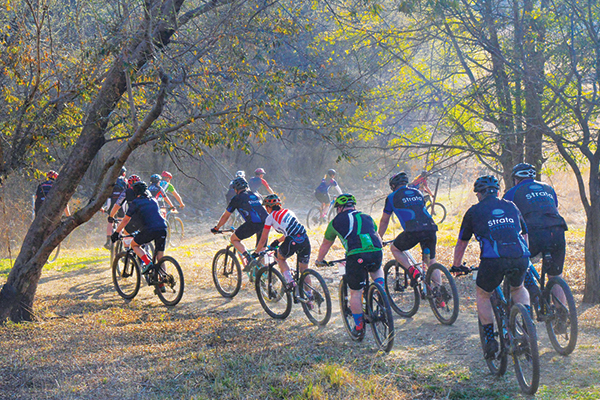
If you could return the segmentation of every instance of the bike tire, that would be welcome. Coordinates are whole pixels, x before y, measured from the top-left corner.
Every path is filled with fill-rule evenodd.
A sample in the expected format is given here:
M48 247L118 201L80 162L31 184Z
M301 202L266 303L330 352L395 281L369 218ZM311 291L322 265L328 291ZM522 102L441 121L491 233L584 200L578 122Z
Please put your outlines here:
M495 337L498 337L499 349L494 358L485 360L489 370L493 374L497 376L503 376L506 372L508 364L508 347L505 336L503 334L504 329L503 326L503 320L504 309L500 308L500 301L498 298L496 293L494 292L491 299L494 319L494 324L496 328ZM478 321L480 339L482 348L485 352L486 336L480 321Z
M419 291L417 287L411 287L410 283L411 281L405 270L400 266L396 260L390 260L385 264L384 269L385 289L388 296L390 305L396 313L405 318L409 318L415 315L419 308L421 299Z
M459 312L459 299L457 287L454 279L445 266L435 263L428 268L425 280L427 288L432 290L428 294L428 298L430 306L435 317L444 325L452 325L457 319ZM435 271L440 271L441 283L438 287L432 282L432 278Z
M308 319L315 325L320 326L326 325L330 321L332 310L332 304L329 290L322 276L317 272L311 269L307 269L301 275L299 283L299 294L303 310ZM306 281L310 277L310 284Z
M528 395L532 395L536 393L539 386L540 370L540 364L536 330L529 311L521 304L515 304L511 307L509 324L510 334L513 341L513 357L515 373L518 382L522 392Z
M350 291L345 279L344 278L340 281L339 288L339 300L340 310L342 315L342 319L344 326L350 337L354 341L361 342L364 338L364 334L365 330L363 327L362 334L357 335L354 333L354 329L356 326L352 312L350 308Z
M576 345L578 334L578 319L575 301L569 286L564 279L557 277L551 277L548 281L543 294L543 301L545 302L547 312L553 316L545 321L547 333L550 341L555 350L562 355L568 355L572 353ZM566 299L566 304L562 304L556 296L552 293L552 289L556 286L561 287ZM556 333L557 322L562 315L566 318L566 326L565 333Z
M168 232L169 240L172 247L178 247L182 243L184 236L184 225L182 220L179 217L171 216L169 218L169 225L170 229Z
M313 206L309 211L307 215L307 228L310 229L314 229L321 225L323 225L326 221L325 219L320 217L320 215L321 211L319 206Z
M164 293L159 286L155 286L155 292L161 301L168 306L174 306L179 303L183 296L185 288L185 282L182 269L177 260L169 256L163 256L156 265L155 268L160 283L164 284Z
M119 253L123 252L123 245L122 240L117 240L116 242L112 243L111 242L110 251L110 263L112 267L112 265L116 257Z
M446 207L442 204L437 202L435 203L431 203L427 206L427 210L430 214L437 225L443 223L447 215Z
M235 297L241 288L242 278L242 270L238 259L234 252L233 252L228 249L220 249L215 255L212 262L212 275L214 284L217 290L223 297L230 298Z
M367 310L370 319L370 323L375 339L381 350L389 353L393 347L395 335L394 322L391 307L386 293L383 287L377 283L372 283L369 287L367 298Z
M267 314L273 318L282 320L288 317L291 311L292 305L292 298L291 293L286 290L286 283L281 273L274 268L275 263L260 268L256 273L255 287L258 299L261 305Z
M127 300L133 299L139 291L140 287L140 267L138 263L137 258L134 253L123 251L116 255L112 265L112 275L113 283L118 294L123 298Z

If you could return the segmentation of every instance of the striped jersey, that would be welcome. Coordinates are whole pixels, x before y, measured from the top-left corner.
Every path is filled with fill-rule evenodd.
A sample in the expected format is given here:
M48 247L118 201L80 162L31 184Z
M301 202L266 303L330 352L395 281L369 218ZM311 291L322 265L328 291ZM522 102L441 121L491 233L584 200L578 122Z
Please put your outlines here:
M269 229L272 227L278 232L286 236L296 236L306 234L306 231L304 227L298 220L293 212L287 209L282 209L271 212L266 218L264 228Z

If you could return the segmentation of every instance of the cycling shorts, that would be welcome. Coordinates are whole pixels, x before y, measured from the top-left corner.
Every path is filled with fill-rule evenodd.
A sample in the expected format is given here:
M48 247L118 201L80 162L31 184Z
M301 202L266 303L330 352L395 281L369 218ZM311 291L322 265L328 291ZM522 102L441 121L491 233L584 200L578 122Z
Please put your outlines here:
M346 259L346 272L345 279L350 289L355 290L362 290L366 285L367 273L371 272L375 272L381 268L382 258L382 251L373 251L375 252L357 253L359 254L348 255Z
M289 258L294 254L298 255L297 256L298 263L307 264L309 263L311 252L311 247L309 237L305 234L301 234L303 235L287 236L285 239L280 245L277 250L277 254L285 259Z
M476 281L477 286L487 292L491 292L502 283L504 278L508 279L510 286L517 287L523 284L524 279L529 263L528 257L522 257L520 258L486 258L480 260L479 268Z
M165 250L166 239L167 235L167 229L157 230L147 231L143 230L134 235L134 240L138 245L142 245L150 242L154 240L155 248L155 252L161 252Z
M315 196L318 201L322 204L329 204L330 202L330 198L328 194L329 193L324 193L315 191Z
M532 256L536 256L540 254L548 253L552 256L552 261L550 265L546 267L546 273L553 276L562 274L564 264L566 243L565 239L564 228L560 226L546 228L543 230L530 230L528 234L530 252Z
M260 239L264 225L262 222L258 223L249 222L245 222L239 227L235 231L235 235L241 240L246 239L256 234L256 241L257 245Z
M430 251L430 259L435 259L437 239L436 231L426 231L408 232L404 231L397 236L393 243L393 244L398 250L403 251L410 250L418 244L420 244L422 251L427 247Z

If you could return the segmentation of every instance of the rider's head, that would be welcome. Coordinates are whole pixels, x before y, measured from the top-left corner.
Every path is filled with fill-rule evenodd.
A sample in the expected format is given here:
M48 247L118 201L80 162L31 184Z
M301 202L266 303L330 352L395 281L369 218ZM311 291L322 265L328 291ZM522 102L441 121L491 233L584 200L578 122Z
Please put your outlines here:
M166 171L163 171L161 175L167 182L171 180L173 176L170 172Z
M409 180L408 175L404 172L399 172L391 177L389 180L389 185L391 190L394 191L399 187L407 185L407 184Z
M120 174L121 176L125 176L127 171L126 167L124 166L122 166L121 169Z
M231 186L236 192L237 193L241 192L247 189L248 187L248 183L245 179L241 177L237 177L231 182Z
M256 177L257 176L263 175L265 174L265 170L262 168L257 168L254 172Z
M513 181L517 183L525 179L535 178L536 174L536 169L533 165L526 163L519 163L513 167L511 177L512 175Z
M263 202L263 206L268 207L275 211L281 208L281 201L277 194L269 194L264 198Z
M151 174L150 181L153 185L154 184L158 183L161 179L161 176L157 174L153 174L152 176Z
M58 173L56 171L52 170L51 170L47 172L46 177L49 180L54 180L58 177Z
M241 170L240 170L236 172L235 176L236 178L239 177L245 178L245 171Z
M128 183L129 187L133 188L133 185L141 180L139 176L134 174L135 175L131 175L128 179Z
M133 186L133 190L137 197L146 197L147 195L147 184L142 181L138 181L140 182L136 182Z
M351 194L346 193L338 196L335 201L334 205L339 213L340 212L346 208L354 208L356 204L356 198Z
M477 178L474 184L474 192L478 194L483 198L491 195L496 196L498 195L499 185L498 179L491 175L485 175Z
M333 169L329 169L327 172L326 176L330 178L334 178L336 175L336 171Z

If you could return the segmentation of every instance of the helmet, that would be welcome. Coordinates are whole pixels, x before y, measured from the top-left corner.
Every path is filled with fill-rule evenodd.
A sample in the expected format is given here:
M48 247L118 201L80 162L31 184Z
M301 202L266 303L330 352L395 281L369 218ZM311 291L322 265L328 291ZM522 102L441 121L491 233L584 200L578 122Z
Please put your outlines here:
M536 175L536 170L534 166L530 164L526 163L520 163L516 165L515 165L512 170L512 176L513 178L517 177L522 178L534 178Z
M58 176L58 173L56 171L52 170L49 170L46 175L47 179L51 180L55 180Z
M394 190L395 187L403 186L407 184L409 180L408 175L404 172L400 172L390 177L389 182L390 189Z
M150 180L151 183L157 183L162 179L160 175L156 174L152 174L154 175L151 175Z
M147 189L148 188L146 183L142 181L137 181L133 186L133 190L136 195L142 195L146 193Z
M241 177L238 177L231 181L231 187L235 190L242 190L248 187L248 183L245 179Z
M337 197L333 206L338 207L355 206L356 204L356 198L351 194L342 194Z
M163 171L161 175L161 176L165 178L172 179L173 175L167 171Z
M240 177L245 178L245 171L241 170L240 170L236 172L235 177Z
M498 179L491 175L485 175L487 176L482 176L477 179L474 184L474 192L478 193L482 193L486 192L491 193L495 193L500 189Z
M122 175L126 174L127 170L125 166L122 166L121 169L120 174Z
M330 169L327 171L327 175L329 176L333 176L332 177L336 175L336 171L334 169Z
M141 180L139 176L134 174L135 175L131 175L128 179L128 183L130 187L133 187L133 185Z
M265 170L262 168L258 168L254 171L255 175L258 175L265 174Z
M264 199L262 205L272 207L278 205L276 206L281 206L281 201L277 194L268 194Z

